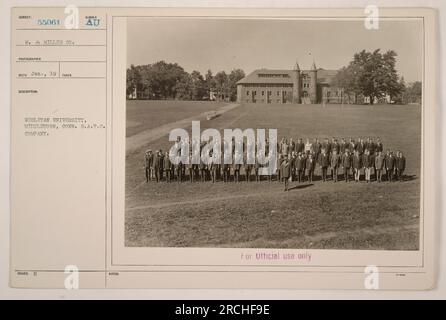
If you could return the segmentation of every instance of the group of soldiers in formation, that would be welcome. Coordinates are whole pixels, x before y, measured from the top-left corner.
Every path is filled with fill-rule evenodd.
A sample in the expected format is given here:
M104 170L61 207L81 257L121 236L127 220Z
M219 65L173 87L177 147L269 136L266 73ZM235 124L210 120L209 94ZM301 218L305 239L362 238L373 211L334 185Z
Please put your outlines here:
M292 138L288 139L284 138L277 144L277 170L265 176L268 181L276 180L285 184L285 191L288 190L289 181L308 182L313 183L315 168L320 167L320 179L324 182L330 180L337 182L341 175L344 182L349 182L350 176L358 183L364 175L364 180L368 183L373 179L379 183L383 182L383 174L388 182L403 180L403 175L406 165L406 159L401 151L393 151L388 148L384 154L383 144L379 138L375 140L369 137L364 139L340 139L334 138L330 141L327 137L321 143L317 137L312 143L307 139L305 144L301 138L295 142ZM154 180L158 182L163 181L170 182L174 180L179 182L186 181L210 181L215 182L221 180L225 182L232 181L238 182L241 178L241 172L244 172L245 181L250 182L253 173L257 182L262 180L259 170L263 165L259 164L257 158L253 165L247 162L245 153L243 164L236 161L234 164L206 164L202 162L198 164L173 164L170 159L169 152L164 152L160 150L153 152L149 149L145 152L144 163L146 182ZM266 139L265 154L269 153L269 143ZM243 142L243 153L247 148ZM236 149L235 158L240 155Z

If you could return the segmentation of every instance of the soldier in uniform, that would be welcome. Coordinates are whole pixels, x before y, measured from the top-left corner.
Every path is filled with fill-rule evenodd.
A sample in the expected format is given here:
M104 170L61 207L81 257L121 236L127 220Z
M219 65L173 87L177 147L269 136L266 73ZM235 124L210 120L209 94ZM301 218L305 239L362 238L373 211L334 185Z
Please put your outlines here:
M256 182L260 182L261 181L261 177L259 173L260 167L260 165L258 161L257 156L255 159L254 170Z
M370 170L370 175L372 175L372 170L373 170L375 177L376 180L376 169L375 165L376 149L376 144L372 138L370 136L368 139L367 148L369 152L370 156L371 165Z
M170 160L169 153L166 151L164 155L163 161L163 165L167 183L170 182L173 177L174 173L173 172L173 165Z
M248 161L245 161L244 166L246 182L250 182L250 177L253 165L248 163L246 162Z
M350 138L349 143L349 150L351 154L355 152L354 151L356 150L356 144L354 139Z
M326 143L326 154L330 159L332 152L332 144L329 140L328 138L325 139Z
M282 138L280 143L279 146L279 150L282 155L287 154L288 152L288 145L286 139L287 138Z
M230 178L230 165L226 163L223 163L222 168L223 180L224 182L228 182Z
M288 187L290 174L290 163L288 157L285 153L283 161L281 162L280 169L281 173L280 175L284 181L285 187L284 191L288 191Z
M312 143L310 143L310 141L307 137L305 145L305 157L307 157L308 156L311 151L312 153Z
M159 154L160 153L156 152L155 153L153 156L153 169L155 177L156 182L159 182L160 180L160 173L159 175L160 169L160 159Z
M212 161L209 166L210 171L212 180L212 181L214 184L217 180L217 174L219 170L219 164L215 163Z
M357 145L356 144L356 149L359 153L360 156L362 156L365 150L365 146L364 142L362 138L359 138L359 141Z
M378 151L376 156L375 159L375 172L376 178L379 183L382 182L382 171L384 167L384 156L382 155L382 151Z
M177 177L177 182L182 182L183 180L183 176L184 168L183 170L184 165L181 161L176 165L175 166Z
M360 155L359 150L355 150L354 155L352 161L354 172L354 177L356 182L359 182L360 180L360 173L362 166L362 160Z
M348 146L348 145L344 138L342 138L340 143L339 146L339 155L343 155L344 154L346 149Z
M336 151L337 156L339 156L340 148L340 144L339 144L337 139L333 137L331 145L331 153L333 156L333 151Z
M306 160L303 154L301 153L299 153L295 161L295 167L297 179L298 182L303 182L305 173L305 170Z
M383 150L383 145L380 139L381 138L377 138L377 141L375 145L375 152L381 152L382 154Z
M387 175L387 180L388 182L392 182L393 180L393 173L395 166L395 158L393 154L390 150L387 150L387 154L386 154L384 162L385 162L386 173Z
M149 180L151 181L153 177L153 163L154 157L151 149L149 149L145 152L144 165L145 170L146 184Z
M296 167L297 155L295 151L294 150L291 154L289 159L290 163L290 168L291 174L290 172L291 179L292 181L296 180Z
M291 153L295 151L296 145L292 138L290 138L289 141L288 145L288 149L289 153Z
M362 159L362 163L364 170L365 175L365 179L366 183L368 183L370 182L370 178L372 163L370 153L368 149L365 149Z
M185 165L187 172L189 176L189 181L192 182L193 182L193 173L194 171L192 161L193 157L192 156L192 149L189 153L189 163L186 165Z
M277 167L276 169L277 173L276 171L277 177L277 181L279 182L283 181L281 179L281 172L280 167L282 162L284 158L284 155L280 154L278 155L277 156Z
M327 179L327 169L329 165L329 157L327 153L326 154L326 149L322 148L322 152L320 156L320 163L322 174L322 180L325 182Z
M310 153L306 161L306 167L305 165L307 172L308 182L311 183L313 182L313 178L315 167L316 160L315 159L312 153Z
M330 160L330 164L332 172L332 180L335 182L337 182L338 178L338 168L340 163L340 159L338 154L336 146L334 147L333 148L332 155Z
M160 181L162 181L164 176L164 154L162 150L160 148L159 153L160 164L159 173L159 177Z
M194 181L194 167L195 165L190 161L188 165L187 163L187 168L189 177L189 181L192 182Z
M200 162L199 169L199 173L201 181L201 182L205 182L206 180L206 174L207 166L203 161L202 159Z
M341 164L343 168L345 182L348 182L349 180L349 173L352 163L352 158L350 154L349 149L345 149L341 160Z
M235 182L239 182L240 178L241 163L242 163L241 159L242 156L238 150L236 150L234 158L233 170L234 172L234 180Z
M313 142L312 147L314 155L314 159L315 161L319 161L319 157L321 150L321 145L318 139L317 137Z
M296 145L296 150L294 150L298 153L303 153L305 148L305 144L303 142L302 138L300 138L299 137L298 142Z
M404 157L402 152L398 151L397 154L396 161L397 177L400 182L403 181L403 175L406 165L406 158Z

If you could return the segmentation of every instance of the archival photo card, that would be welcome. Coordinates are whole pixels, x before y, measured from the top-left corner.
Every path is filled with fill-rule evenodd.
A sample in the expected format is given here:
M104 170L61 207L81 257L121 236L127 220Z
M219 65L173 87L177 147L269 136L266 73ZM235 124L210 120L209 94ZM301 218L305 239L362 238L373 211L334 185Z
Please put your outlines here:
M13 120L23 124L13 127L13 158L18 160L13 176L13 279L20 286L48 284L63 278L66 265L78 267L87 286L124 287L368 288L379 285L374 276L380 276L380 288L425 289L433 286L435 251L435 175L431 166L436 138L436 39L434 12L428 9L387 9L371 6L364 9L219 9L79 8L80 26L70 29L65 26L53 26L59 33L52 33L41 25L32 30L24 16L38 17L43 10L19 7L13 15L13 38L19 44L12 49L13 83L17 90ZM36 173L42 178L48 175L56 180L63 172L50 166L53 160L65 160L71 169L71 189L59 188L60 200L48 207L41 195L58 187L39 188L32 182L25 190L34 190L37 203L50 210L38 214L48 220L51 237L43 239L34 226L25 223L30 207L20 202L30 177L22 169L29 160L20 149L36 142L37 163L46 159L37 146L64 146L52 152L56 156ZM65 253L49 264L45 258L31 259L30 251L63 235L53 231L70 220L74 224L62 242L76 253ZM79 91L67 107L55 108L59 98L50 89L53 82L64 94L76 87ZM53 215L64 200L81 198L90 211L74 205L56 219ZM36 86L36 102L47 106L32 110L26 107L30 95L21 89ZM41 280L20 277L20 271L43 272ZM70 139L70 150L95 151L89 156L67 153L66 140ZM85 238L74 241L74 230L84 230ZM46 251L60 251L62 245L52 243ZM67 13L53 7L54 16L65 17ZM73 109L91 96L95 102ZM44 37L56 37L49 43L35 42ZM50 276L42 268L56 272ZM50 96L51 107L45 104Z

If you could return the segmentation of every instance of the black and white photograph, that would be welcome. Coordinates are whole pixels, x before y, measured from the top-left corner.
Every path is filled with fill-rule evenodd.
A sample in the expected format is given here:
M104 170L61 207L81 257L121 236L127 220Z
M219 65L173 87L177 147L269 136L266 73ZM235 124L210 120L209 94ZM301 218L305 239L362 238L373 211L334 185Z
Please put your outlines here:
M367 23L364 19L285 19L132 17L127 19L126 138L125 173L125 247L261 248L373 250L405 250L416 251L420 249L420 210L421 168L423 155L422 138L423 21L417 18L381 19Z
M8 9L9 52L5 57L10 99L10 116L2 117L10 127L9 152L9 205L4 238L8 240L2 268L11 293L53 289L58 298L85 298L84 289L120 289L160 299L173 294L217 298L284 298L376 298L421 297L444 295L444 258L441 184L443 175L442 124L443 79L441 17L438 7L378 4L322 4L266 3L262 8L253 3L231 7L138 6L117 7L76 5L76 1L66 6L15 6ZM167 317L193 315L254 315L252 303L225 309L178 303ZM112 295L122 295L121 290L106 290Z

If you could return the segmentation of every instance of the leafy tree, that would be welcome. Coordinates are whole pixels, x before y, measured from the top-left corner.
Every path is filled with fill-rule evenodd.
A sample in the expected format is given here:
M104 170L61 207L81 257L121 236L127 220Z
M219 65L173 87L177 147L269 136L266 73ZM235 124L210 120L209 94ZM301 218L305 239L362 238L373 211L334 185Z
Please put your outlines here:
M192 94L193 83L191 75L185 73L181 78L176 84L174 88L175 92L175 98L179 100L192 100L193 97Z
M205 97L210 95L210 91L217 92L217 97L221 100L235 100L237 92L236 83L245 76L243 70L239 69L234 69L228 76L224 71L218 72L214 77L209 69L204 77L196 70L189 74L180 66L176 63L167 63L163 60L152 64L136 66L131 65L127 70L127 86L126 90L128 95L134 92L135 87L138 93L138 98L159 99L201 100Z
M397 55L392 49L382 54L379 49L372 52L367 52L365 49L358 53L354 54L353 59L348 66L341 69L335 77L334 82L343 87L347 93L353 93L356 95L360 94L369 98L371 105L376 98L381 98L388 95L392 98L397 96L401 92L401 88L398 75L395 67Z
M215 87L217 95L218 100L224 100L228 97L229 93L228 81L228 77L225 71L220 71L215 75L214 79L215 83Z
M398 83L400 89L399 94L394 97L393 99L396 103L405 104L407 103L407 100L405 95L406 91L406 84L404 78L405 77L401 77Z
M132 64L128 70L127 68L126 85L126 90L127 96L131 94L136 90L138 91L141 90L141 75L139 69L137 68Z
M396 58L397 54L392 50L383 53L381 57L382 62L382 66L379 64L380 78L377 80L381 80L381 89L384 94L388 94L391 100L400 95L404 87L404 78L401 84L400 79L396 70Z
M210 97L210 93L215 91L216 89L215 80L213 76L212 71L209 69L206 74L205 79L207 92L207 96Z
M412 83L411 83L406 86L406 89L404 94L404 98L407 103L421 103L422 95L422 84L420 81L416 81Z
M176 87L179 82L183 81L186 73L182 67L175 63L168 63L161 61L151 65L148 75L148 79L150 82L151 87L156 98L167 99L176 97Z
M243 70L239 69L233 69L229 75L228 77L229 97L231 101L235 101L237 98L237 82L246 76Z
M193 71L190 76L192 84L191 85L191 96L192 100L202 100L205 95L206 97L207 93L207 88L205 80L199 71Z
M332 80L330 85L335 87L344 88L344 95L348 97L349 101L352 99L355 104L357 101L357 97L360 93L360 89L356 85L357 82L356 77L359 72L354 71L355 67L352 63L348 67L344 67L340 69Z

